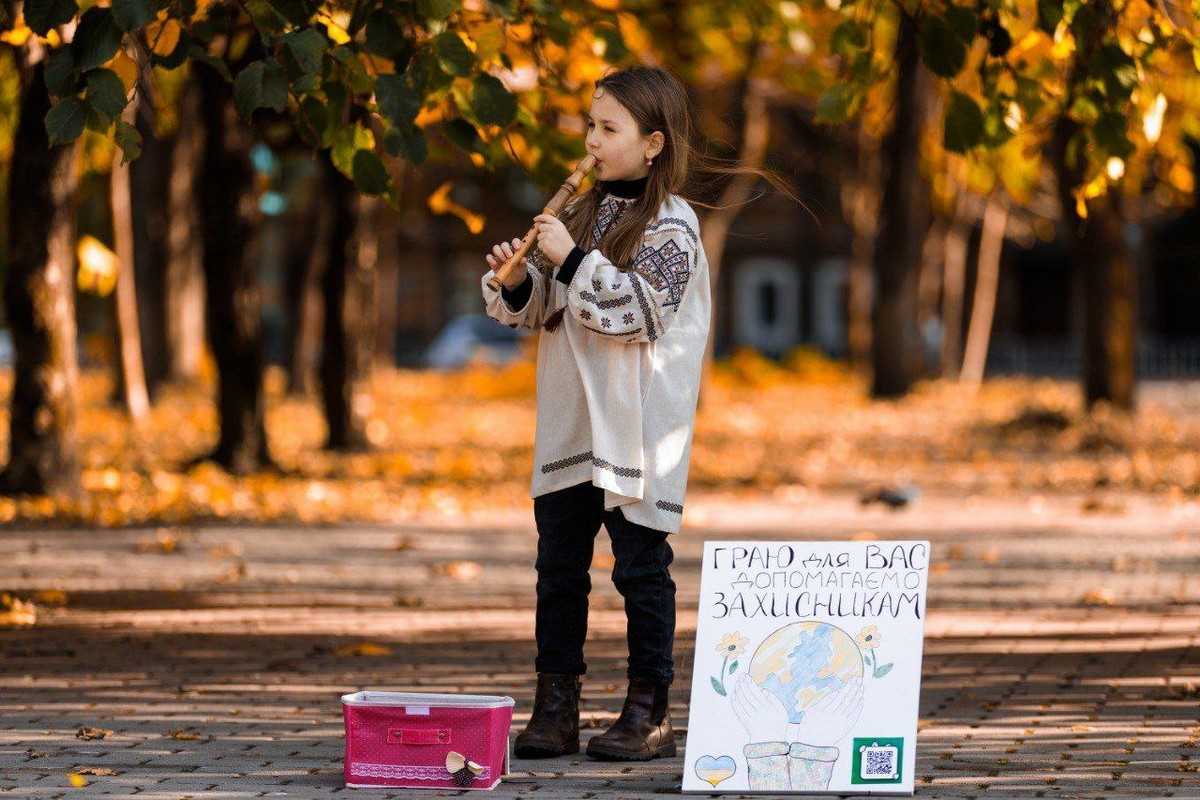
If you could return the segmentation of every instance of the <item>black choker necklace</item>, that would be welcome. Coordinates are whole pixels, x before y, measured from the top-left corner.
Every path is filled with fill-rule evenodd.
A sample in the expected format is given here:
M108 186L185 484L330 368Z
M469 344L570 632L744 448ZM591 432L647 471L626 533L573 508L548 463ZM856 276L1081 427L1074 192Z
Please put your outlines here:
M604 194L609 194L622 199L634 199L642 195L648 182L648 175L638 179L624 180L598 181L597 185Z

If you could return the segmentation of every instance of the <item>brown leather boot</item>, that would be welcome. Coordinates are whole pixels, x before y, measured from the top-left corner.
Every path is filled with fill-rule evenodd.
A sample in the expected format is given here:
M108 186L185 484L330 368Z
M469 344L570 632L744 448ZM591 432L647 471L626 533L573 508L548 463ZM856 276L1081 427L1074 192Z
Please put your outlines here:
M587 755L602 760L647 760L662 756L672 757L676 755L676 746L668 710L664 709L663 718L656 724L652 719L656 688L654 684L644 679L635 677L631 679L626 700L619 718L608 730L590 740L587 747Z
M579 702L581 690L581 681L578 676L569 674L539 673L533 709L530 720L526 727L516 738L514 753L515 757L525 759L547 758L579 752Z

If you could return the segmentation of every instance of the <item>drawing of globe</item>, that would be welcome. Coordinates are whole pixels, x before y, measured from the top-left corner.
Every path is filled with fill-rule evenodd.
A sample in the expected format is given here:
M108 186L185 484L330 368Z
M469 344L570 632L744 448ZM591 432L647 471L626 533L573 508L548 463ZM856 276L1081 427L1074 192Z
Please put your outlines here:
M764 640L754 653L749 670L750 677L781 700L787 710L790 723L799 723L808 707L826 695L840 689L853 679L863 675L863 662L861 652L854 639L840 628L821 622L800 622L783 627Z

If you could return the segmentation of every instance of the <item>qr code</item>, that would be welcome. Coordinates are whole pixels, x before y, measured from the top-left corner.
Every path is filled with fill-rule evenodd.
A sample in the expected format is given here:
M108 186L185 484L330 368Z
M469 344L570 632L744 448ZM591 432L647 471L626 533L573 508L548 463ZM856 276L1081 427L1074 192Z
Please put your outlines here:
M861 767L861 778L869 780L888 779L888 780L896 778L898 774L898 760L899 752L898 748L892 745L881 746L877 744L861 747L862 758L860 763Z

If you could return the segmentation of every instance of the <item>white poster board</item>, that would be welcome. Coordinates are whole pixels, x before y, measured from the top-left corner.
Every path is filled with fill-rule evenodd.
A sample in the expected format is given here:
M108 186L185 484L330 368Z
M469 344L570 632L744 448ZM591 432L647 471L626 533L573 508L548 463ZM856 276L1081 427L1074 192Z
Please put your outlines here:
M912 795L929 551L928 541L780 542L719 541L705 544L682 791L714 793L828 793Z

